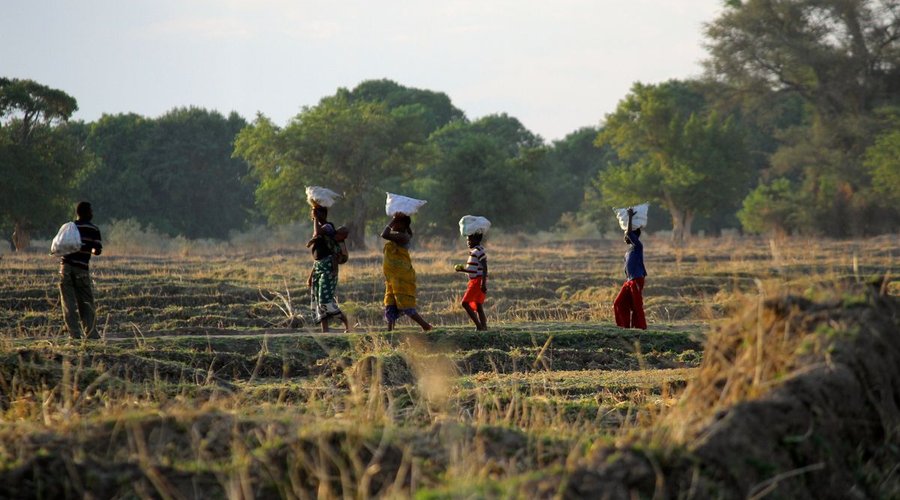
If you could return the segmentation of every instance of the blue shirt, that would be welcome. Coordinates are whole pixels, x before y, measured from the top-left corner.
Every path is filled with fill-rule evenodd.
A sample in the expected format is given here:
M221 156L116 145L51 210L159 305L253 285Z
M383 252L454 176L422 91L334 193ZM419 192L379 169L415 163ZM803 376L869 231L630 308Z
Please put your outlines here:
M643 246L639 239L638 235L634 231L626 233L631 243L629 249L626 253L624 259L624 269L627 280L631 280L638 278L645 277L647 274L644 264L643 255Z

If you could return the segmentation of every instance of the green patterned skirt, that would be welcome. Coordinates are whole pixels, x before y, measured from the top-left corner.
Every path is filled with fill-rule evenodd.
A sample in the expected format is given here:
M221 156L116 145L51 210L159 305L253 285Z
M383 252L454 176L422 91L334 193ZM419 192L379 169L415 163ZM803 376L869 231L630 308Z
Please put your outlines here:
M311 303L315 317L315 322L319 323L326 319L341 315L342 313L335 299L335 291L338 280L337 274L334 269L334 261L330 256L314 262L311 295Z

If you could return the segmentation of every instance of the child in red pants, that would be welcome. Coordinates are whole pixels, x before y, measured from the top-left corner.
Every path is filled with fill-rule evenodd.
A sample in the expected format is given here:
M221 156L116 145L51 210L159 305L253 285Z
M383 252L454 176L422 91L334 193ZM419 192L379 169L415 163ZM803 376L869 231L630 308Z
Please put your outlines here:
M487 330L486 316L483 309L483 304L486 298L488 270L486 253L482 245L483 233L476 233L467 236L467 244L470 250L469 257L466 264L459 264L454 268L458 272L464 272L468 274L468 286L462 300L462 306L475 324L477 330Z
M616 322L619 327L646 329L647 327L643 306L642 292L644 285L644 280L647 274L643 260L643 246L639 239L641 230L632 228L633 209L628 209L629 220L624 240L630 246L625 255L625 270L626 280L622 287L613 304Z

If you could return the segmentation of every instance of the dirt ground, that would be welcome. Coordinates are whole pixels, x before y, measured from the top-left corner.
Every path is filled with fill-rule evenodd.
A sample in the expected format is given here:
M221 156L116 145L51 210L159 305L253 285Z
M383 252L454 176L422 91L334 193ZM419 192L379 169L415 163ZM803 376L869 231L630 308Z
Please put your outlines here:
M679 406L655 434L667 446L650 451L641 447L604 447L572 472L561 486L566 498L732 498L851 499L900 497L900 366L900 301L884 294L880 283L855 293L820 303L792 296L764 301L757 321L737 321L709 340L717 345L708 348L697 378L691 381ZM780 357L782 364L760 391L751 380L759 374L745 371L737 357L747 339L762 331L762 357ZM736 404L718 403L733 386L745 385ZM794 352L777 351L788 344Z

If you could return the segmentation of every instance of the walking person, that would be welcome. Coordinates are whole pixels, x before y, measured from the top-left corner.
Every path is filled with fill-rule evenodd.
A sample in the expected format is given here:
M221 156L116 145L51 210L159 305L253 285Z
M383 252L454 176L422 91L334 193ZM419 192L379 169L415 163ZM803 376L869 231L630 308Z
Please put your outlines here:
M89 263L92 255L100 255L102 251L101 235L98 227L91 222L93 217L92 207L89 202L82 201L77 204L75 224L81 237L82 245L79 251L61 256L59 289L65 323L69 336L74 339L81 337L92 339L99 338L96 323L96 312Z
M647 327L643 305L642 292L647 273L644 265L643 252L643 246L640 240L641 228L632 229L632 220L636 212L630 207L627 212L628 216L628 222L624 242L630 246L624 257L625 281L613 304L616 323L619 327L630 328L646 329Z
M482 245L483 233L475 233L467 236L467 244L470 250L468 259L466 264L459 264L454 268L458 272L468 273L468 283L466 291L462 299L462 306L479 331L487 330L486 316L483 307L486 297L488 273L488 266L486 252Z
M403 315L407 315L417 323L425 331L431 330L432 326L419 315L416 309L416 274L411 262L408 249L413 235L411 228L411 217L402 213L395 213L391 221L382 232L381 237L387 241L384 246L384 252L383 271L385 276L384 317L387 323L387 331L392 331L397 320Z
M346 238L347 232L345 227L339 232L332 223L327 221L328 209L323 206L314 206L311 210L311 216L314 226L312 239L307 243L307 247L311 249L314 263L306 284L310 288L312 305L315 317L315 322L321 324L322 332L329 332L329 322L331 318L338 317L343 323L346 331L350 331L348 318L340 309L335 298L335 292L338 281L338 272L340 245L337 239Z

